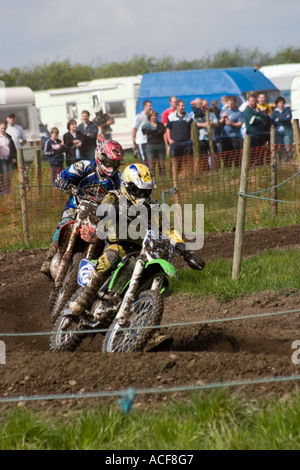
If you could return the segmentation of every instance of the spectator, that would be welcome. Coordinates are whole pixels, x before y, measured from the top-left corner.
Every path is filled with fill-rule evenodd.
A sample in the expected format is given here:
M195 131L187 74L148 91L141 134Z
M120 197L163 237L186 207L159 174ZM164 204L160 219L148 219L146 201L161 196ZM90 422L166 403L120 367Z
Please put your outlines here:
M221 108L221 113L225 111L226 108L228 108L228 96L222 96L220 99L222 107Z
M292 160L293 154L292 143L293 145L293 130L291 121L292 119L292 114L289 108L285 107L285 99L282 97L278 97L275 102L276 107L271 116L271 121L275 127L275 134L276 142L279 146L279 151L280 161L283 161L284 155L284 151L286 154L286 162Z
M6 131L12 138L15 144L16 149L19 149L24 146L27 142L25 133L22 127L22 126L15 124L15 122L16 114L12 113L8 115L6 119L7 123L7 127Z
M218 152L220 153L222 149L221 144L221 140L222 128L221 124L217 124L219 125L214 129L216 141L217 149L218 147ZM214 113L218 120L221 112L221 109L219 108L219 104L218 100L214 99L211 102L211 106L209 110L210 112Z
M246 134L251 136L251 148L254 148L263 146L265 142L264 131L264 124L267 120L267 116L257 107L257 98L254 93L249 95L248 100L248 104L243 113L244 117L245 126ZM255 164L259 165L263 165L263 151L257 152Z
M266 114L267 118L267 120L264 124L264 130L265 132L264 137L265 143L269 143L270 139L270 135L271 115L273 110L271 106L271 105L266 102L266 97L265 93L262 92L258 94L257 99L257 107Z
M109 127L115 123L115 121L111 115L104 113L103 112L102 108L98 113L97 111L94 121L97 125L98 129L97 140L100 141L107 140L111 140L112 138L112 129L113 128Z
M77 123L74 119L68 120L67 126L68 132L63 135L63 140L65 149L66 157L66 165L67 167L81 159L80 154L80 148L84 139L83 133L82 135L77 129Z
M251 136L251 147L255 147L260 146L264 144L264 127L263 123L268 120L266 116L257 106L257 99L255 94L250 94L248 98L248 104L244 111L244 118L246 130L246 134Z
M203 117L196 120L196 124L199 129L199 138L200 150L201 154L210 154L209 137L208 127L206 113L209 108L208 100L204 99L202 102L202 107ZM215 155L216 165L218 164L217 159L218 147L217 149L215 130L219 124L218 120L215 114L209 111L209 119L211 124L212 130L212 138ZM211 169L211 158L210 156L208 162Z
M50 138L45 145L45 149L44 153L49 157L49 162L51 170L51 180L53 185L55 185L55 180L57 176L63 169L64 156L63 155L64 150L64 146L62 142L58 137L59 131L57 127L53 127L50 131Z
M169 115L175 112L176 110L177 97L176 96L172 96L169 98L169 102L170 106L168 109L164 110L162 114L161 121L165 126L166 127L168 120ZM165 140L166 148L168 148L170 152L170 143L168 141L168 137L167 132L166 130L165 136Z
M191 115L185 111L185 104L183 100L178 100L176 107L176 112L169 115L167 125L167 133L168 141L170 144L170 149L171 157L192 156L193 154L193 143L192 130L191 126L193 119Z
M161 121L166 127L168 119L169 115L176 111L177 98L175 96L171 96L169 99L169 101L170 107L164 111L163 111L161 119Z
M6 132L7 126L6 122L0 122L0 175L1 173L0 182L0 194L5 194L10 192L11 184L11 175L13 168L13 166L16 162L16 149L15 144L11 136Z
M152 109L152 103L149 99L143 102L143 111L136 115L133 126L132 130L132 134L133 148L134 154L138 150L141 162L147 166L147 157L146 152L147 136L142 132L142 128L144 124L148 121L148 117Z
M225 152L236 151L235 165L236 166L240 166L240 152L238 152L242 147L241 128L244 120L242 112L238 110L237 105L237 100L235 96L230 96L228 102L228 107L221 114L219 122L222 126L222 151ZM228 167L231 166L231 157L230 153L224 154L224 166Z
M147 137L146 151L149 169L155 175L156 160L158 161L159 173L160 176L165 176L166 173L165 168L166 148L164 139L164 135L166 130L164 124L158 121L158 114L156 111L152 110L149 115L148 120L142 127L142 131Z
M192 108L192 112L191 114L194 120L198 119L196 118L201 118L203 117L202 104L202 100L199 98L195 98L191 103Z
M221 114L221 109L219 108L219 104L218 100L214 99L211 102L210 112L213 112L219 120L220 112Z
M85 137L84 141L80 149L80 159L84 160L88 160L95 161L95 151L97 143L97 138L98 128L95 122L90 121L90 115L89 111L85 110L81 113L82 120L83 122L77 127L77 131L81 132Z

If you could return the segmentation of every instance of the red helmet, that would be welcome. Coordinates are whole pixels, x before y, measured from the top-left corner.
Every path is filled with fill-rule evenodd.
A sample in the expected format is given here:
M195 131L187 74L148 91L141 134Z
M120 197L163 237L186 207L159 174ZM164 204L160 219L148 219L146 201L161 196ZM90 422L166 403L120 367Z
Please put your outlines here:
M121 162L123 159L123 149L121 145L117 141L111 140L106 140L98 143L95 153L95 161L97 166L97 170L99 170L100 174L104 174L108 176L113 176L117 172Z

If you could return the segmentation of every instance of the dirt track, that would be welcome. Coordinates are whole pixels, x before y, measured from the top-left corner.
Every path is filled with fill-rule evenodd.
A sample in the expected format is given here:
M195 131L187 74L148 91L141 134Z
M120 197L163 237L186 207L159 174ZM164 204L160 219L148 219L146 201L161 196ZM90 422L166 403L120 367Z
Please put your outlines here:
M292 342L300 338L300 314L208 325L172 328L173 344L168 350L118 355L101 353L102 336L98 335L95 339L86 339L75 353L53 354L48 349L48 336L38 336L5 338L7 352L6 365L0 365L0 396L40 395L121 390L131 387L138 389L163 387L164 388L213 382L287 375L300 373L300 367L292 364ZM38 272L46 250L0 253L0 332L24 332L51 331L47 302L51 282ZM193 300L184 295L167 296L163 323L171 323L272 312L299 308L299 294L296 290L283 295L275 295L271 292L265 292L221 306L212 299ZM259 230L247 233L244 254L248 256L262 251L267 248L281 248L300 245L300 225L291 227ZM234 233L226 232L206 236L202 256L208 262L216 257L232 258ZM297 386L297 381L279 384L259 385L244 388L244 392L256 397L275 392L285 395ZM165 399L171 395L138 395L136 406ZM86 400L69 401L63 402L64 407L84 406ZM61 402L43 402L34 406L61 407ZM176 263L178 268L184 267L177 258Z

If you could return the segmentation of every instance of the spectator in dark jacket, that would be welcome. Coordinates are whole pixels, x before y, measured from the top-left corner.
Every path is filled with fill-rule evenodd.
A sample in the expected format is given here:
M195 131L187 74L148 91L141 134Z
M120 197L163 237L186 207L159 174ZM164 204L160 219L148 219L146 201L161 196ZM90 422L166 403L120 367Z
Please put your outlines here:
M152 109L148 117L148 121L142 127L142 131L147 137L146 151L148 164L150 171L155 175L156 160L158 161L159 171L159 175L164 176L166 173L165 168L166 148L165 139L164 141L165 128L164 124L158 121L158 113Z
M248 98L248 104L243 113L246 131L246 134L251 136L251 148L262 147L251 154L254 161L251 163L255 166L257 165L259 166L263 165L264 154L263 150L265 142L265 129L264 124L269 120L266 114L258 108L257 103L257 98L255 94L251 93Z
M52 127L50 133L51 137L45 144L45 152L44 150L45 155L49 157L49 162L51 170L51 176L52 184L55 185L55 180L58 174L63 170L64 156L63 154L64 150L64 146L62 142L58 137L59 131L57 127Z
M285 153L286 161L292 160L293 152L292 146L293 142L293 132L291 120L292 120L292 114L290 109L285 106L285 99L282 97L278 97L275 102L276 107L271 116L271 121L275 127L275 132L276 142L279 146L279 154L281 162L284 158L284 153Z
M84 142L80 149L80 155L82 160L88 160L95 161L95 151L97 144L97 139L98 127L95 122L90 121L90 114L88 110L83 110L81 116L83 121L77 128L78 131L82 133L85 137Z
M248 105L244 111L244 118L246 129L246 134L251 135L251 147L255 147L263 145L265 141L264 136L264 122L267 122L267 117L264 112L259 109L257 105L257 99L255 94L250 94L248 98Z
M68 132L64 134L63 139L65 149L66 157L66 165L67 167L81 159L80 153L80 149L84 141L84 137L81 132L76 130L77 128L77 124L75 120L71 119L67 124Z
M1 121L0 124L0 194L5 194L10 192L11 184L11 176L13 168L17 161L16 148L14 142L11 136L6 133L7 126L6 122Z

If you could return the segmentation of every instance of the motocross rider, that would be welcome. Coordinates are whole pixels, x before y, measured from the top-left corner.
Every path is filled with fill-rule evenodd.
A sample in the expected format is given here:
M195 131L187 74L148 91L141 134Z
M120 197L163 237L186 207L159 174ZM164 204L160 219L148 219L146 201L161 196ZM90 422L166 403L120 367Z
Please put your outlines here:
M123 148L119 143L113 140L106 140L98 143L95 152L95 161L85 160L81 160L71 165L64 170L60 172L55 181L56 188L63 190L67 192L72 186L77 188L79 197L81 194L100 201L111 190L117 190L120 186L120 174L118 170L123 158ZM52 258L56 254L58 247L58 237L60 228L66 223L75 219L77 205L75 196L71 195L65 207L60 221L54 234L53 239L40 270L40 271L51 279L50 268Z
M99 258L96 267L91 276L84 290L80 296L76 301L70 302L69 306L71 314L75 316L80 316L90 305L95 294L107 278L107 274L111 271L126 254L137 250L137 243L140 249L143 237L139 240L130 240L129 235L125 241L118 238L119 231L113 223L110 229L110 211L117 215L116 226L122 216L121 209L120 198L125 196L128 208L132 205L146 205L148 212L148 222L150 222L150 217L153 206L159 207L159 205L155 200L151 198L151 192L156 186L152 176L148 168L142 164L133 164L126 167L121 176L121 183L120 190L116 191L109 191L102 201L100 208L103 207L107 223L107 232L106 245L103 253ZM177 231L170 227L168 235L175 243L175 248L183 257L190 267L200 270L204 268L205 264L203 260L197 256L194 252L185 250L185 243ZM131 219L127 216L127 222Z

